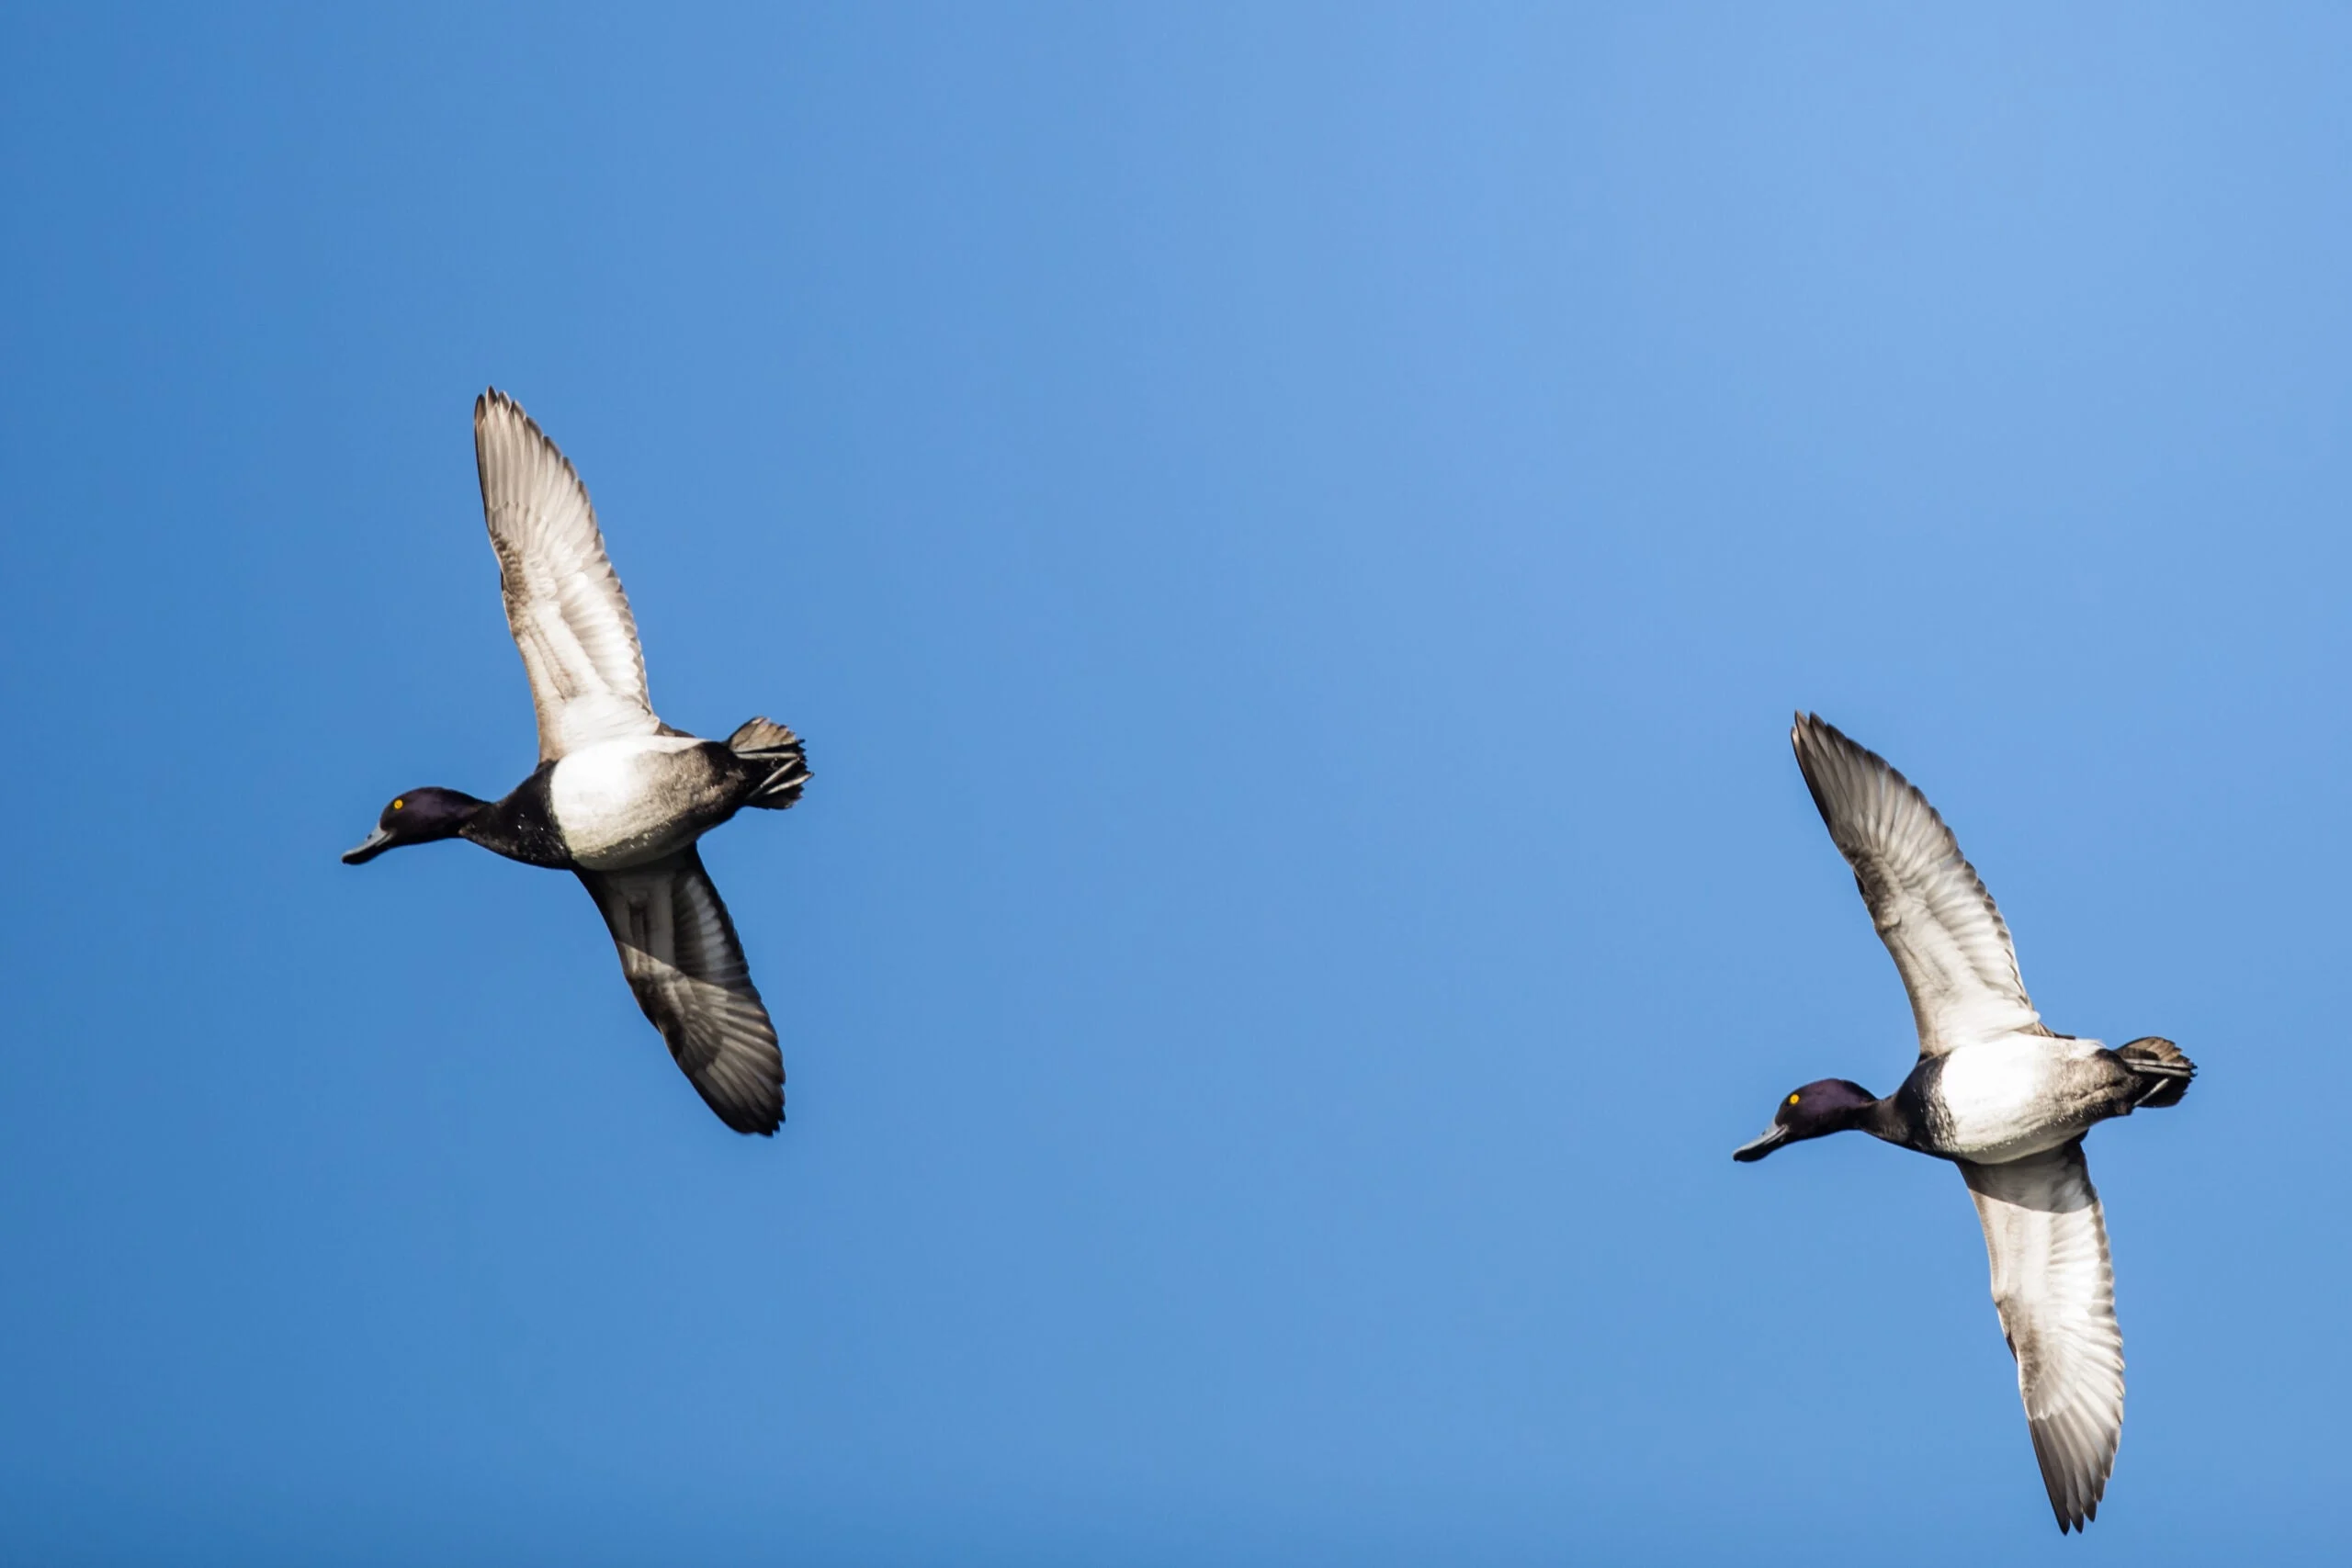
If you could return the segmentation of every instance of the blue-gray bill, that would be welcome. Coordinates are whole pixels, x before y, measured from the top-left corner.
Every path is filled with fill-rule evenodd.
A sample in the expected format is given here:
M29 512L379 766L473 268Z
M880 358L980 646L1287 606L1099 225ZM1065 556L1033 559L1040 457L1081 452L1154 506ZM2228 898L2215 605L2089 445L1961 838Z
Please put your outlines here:
M340 860L346 864L361 864L379 855L391 845L392 835L389 829L379 826L359 844L343 853Z

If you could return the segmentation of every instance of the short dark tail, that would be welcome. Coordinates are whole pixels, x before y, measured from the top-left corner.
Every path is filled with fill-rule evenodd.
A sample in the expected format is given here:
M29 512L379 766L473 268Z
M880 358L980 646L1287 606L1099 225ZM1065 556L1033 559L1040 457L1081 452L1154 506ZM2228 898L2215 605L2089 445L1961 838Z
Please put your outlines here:
M2143 1087L2134 1109L2163 1108L2177 1104L2185 1096L2198 1069L2172 1041L2157 1037L2143 1037L2119 1047L2117 1054Z
M738 756L765 771L744 804L764 809L786 809L797 803L810 775L802 741L787 728L763 717L753 717L732 734L725 744Z

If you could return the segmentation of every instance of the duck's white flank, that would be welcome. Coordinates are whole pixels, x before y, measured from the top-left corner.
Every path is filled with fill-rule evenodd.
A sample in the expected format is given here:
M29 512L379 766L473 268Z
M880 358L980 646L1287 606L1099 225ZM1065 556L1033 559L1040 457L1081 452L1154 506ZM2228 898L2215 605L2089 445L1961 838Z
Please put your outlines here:
M1968 1159L1995 1164L2043 1153L2079 1136L2100 1114L2112 1091L2098 1092L2106 1077L2096 1070L2101 1042L2034 1033L2010 1033L1978 1042L1945 1055L1936 1085L1949 1123L1942 1141L1948 1150Z
M570 852L583 867L600 870L637 865L679 850L698 835L692 823L721 795L718 781L699 755L705 742L694 737L655 735L603 742L569 754L557 762L548 777L550 811Z

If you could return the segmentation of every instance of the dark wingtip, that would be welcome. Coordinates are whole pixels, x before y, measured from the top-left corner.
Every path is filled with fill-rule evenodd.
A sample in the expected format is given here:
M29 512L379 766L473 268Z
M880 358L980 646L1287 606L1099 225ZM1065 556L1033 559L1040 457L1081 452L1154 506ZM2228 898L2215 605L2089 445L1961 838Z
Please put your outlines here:
M741 1114L731 1113L714 1103L711 1107L730 1130L743 1136L773 1137L786 1119L780 1105L763 1118L756 1111Z
M1815 711L1800 710L1795 716L1792 730L1792 740L1818 745L1844 740L1849 745L1854 744L1833 724Z
M1845 739L1840 731L1815 712L1801 709L1794 716L1790 735L1792 749L1802 761L1809 750L1816 751L1834 746L1835 742Z
M513 412L536 432L537 425L513 397L494 386L487 387L477 398L473 412L474 423L479 427L488 413L495 410Z

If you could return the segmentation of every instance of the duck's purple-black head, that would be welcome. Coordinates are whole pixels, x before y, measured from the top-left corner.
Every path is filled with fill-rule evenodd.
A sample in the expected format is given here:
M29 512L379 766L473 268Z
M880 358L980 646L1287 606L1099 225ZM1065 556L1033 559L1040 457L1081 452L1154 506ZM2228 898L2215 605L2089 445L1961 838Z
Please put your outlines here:
M1787 1095L1781 1104L1770 1125L1762 1135L1736 1150L1733 1158L1743 1163L1759 1160L1781 1145L1854 1128L1878 1099L1860 1085L1844 1079L1825 1079L1807 1084Z
M391 848L456 837L484 803L476 797L455 790L428 786L402 793L385 807L374 831L358 845L342 854L345 864L362 864Z

